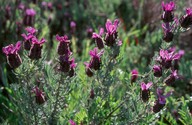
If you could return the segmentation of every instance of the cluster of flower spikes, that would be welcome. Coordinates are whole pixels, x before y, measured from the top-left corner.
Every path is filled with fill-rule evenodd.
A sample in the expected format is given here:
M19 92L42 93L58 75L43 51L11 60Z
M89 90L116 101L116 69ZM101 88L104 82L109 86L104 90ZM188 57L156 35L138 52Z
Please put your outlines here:
M70 45L70 41L66 35L62 36L56 35L56 39L59 43L58 45L57 52L59 55L59 64L60 62L59 70L62 72L66 73L71 77L75 75L75 69L76 65L75 60L73 57L71 60L70 56L71 58L72 52L70 50L69 43Z
M119 24L119 20L117 18L112 24L111 20L108 19L105 25L106 27L106 32L104 30L104 28L100 28L99 34L95 33L95 32L92 34L92 38L95 40L97 47L96 47L92 50L89 53L91 57L91 59L88 64L87 62L84 63L86 67L85 66L85 71L87 75L87 76L92 77L94 73L93 74L93 70L99 70L101 66L101 55L103 55L104 51L104 49L105 45L109 47L114 47L115 45L120 46L122 42L117 38L118 33L117 30ZM102 38L104 33L105 32L105 36L106 37ZM99 49L102 51L98 52L98 50Z
M28 28L26 28L26 30L28 33L27 35L23 34L22 35L24 38L25 39L23 43L25 49L28 50L29 50L29 55L28 55L30 59L36 59L36 60L41 58L41 55L42 45L45 41L45 39L43 38L39 41L34 34L37 31L34 28L30 27ZM3 47L3 53L7 54L6 55L7 61L9 65L12 69L18 68L21 65L22 61L22 60L19 54L18 53L19 49L20 51L21 45L22 44L19 40L14 47L13 43L5 47Z
M178 26L179 23L182 28L188 28L191 24L192 26L192 9L188 8L186 10L186 14L182 16L179 20L178 22L178 19L174 17L174 11L176 7L174 2L172 0L171 2L164 4L166 3L162 2L162 8L164 12L163 13L161 17L164 23L163 22L162 26L164 33L163 40L167 42L171 42L173 40L174 32L173 33L174 29Z
M180 58L184 55L184 51L182 50L181 50L176 53L176 47L172 47L172 48L165 50L161 49L159 53L159 55L156 60L158 64L153 66L153 73L155 77L161 77L163 72L163 69L169 69L171 70L171 74L163 81L167 86L170 86L174 84L175 80L179 78L178 74L177 74L179 67L178 63L179 63ZM173 33L172 31L178 23L177 19L174 20L174 16L173 12L175 8L175 6L174 2L172 2L164 4L164 2L162 2L162 6L164 11L162 17L164 24L162 24L162 26L164 30L164 35L163 39L167 42L171 42L173 38ZM157 88L157 95L158 97L153 107L153 112L157 113L158 112L165 106L166 102L165 98L166 98L171 95L172 92L169 92L165 95L162 94L164 93L163 89ZM146 102L148 101L150 96L150 92L149 88L152 86L152 82L150 82L146 84L143 81L141 84L141 97L144 102ZM180 22L181 26L182 26L181 20ZM190 15L188 11L188 16Z
M22 34L22 36L24 39L23 43L24 47L25 50L29 51L29 55L28 55L30 59L35 60L37 60L41 58L43 43L45 43L46 42L44 38L43 38L40 40L38 40L35 34L37 31L36 29L31 27L27 27L25 30L27 31L27 34Z
M27 34L22 34L23 38L24 38L23 45L25 50L29 51L29 53L28 57L33 60L37 60L41 58L41 57L42 46L45 41L45 40L43 37L40 41L36 38L35 34L37 30L31 27L27 27L29 28L26 28ZM7 46L2 48L4 54L5 52L7 60L7 61L9 65L12 69L18 68L22 63L22 60L18 52L20 50L22 42L18 41L15 46L12 44L11 44ZM35 93L36 102L37 104L41 104L45 102L45 96L43 92L37 87L33 87L35 88L31 91L34 93Z
M176 49L177 48L173 47L166 50L161 49L159 53L159 55L156 60L158 64L153 66L153 73L155 77L159 77L158 78L162 76L163 70L171 70L171 74L164 79L163 83L164 83L168 86L172 86L174 84L175 80L179 78L178 73L177 74L179 67L178 63L181 58L184 54L184 52L185 51L181 50L177 52L176 53ZM156 113L160 111L164 106L166 102L167 101L162 101L162 98L163 97L168 97L168 96L159 96L159 91L157 92L158 98L158 99L156 101L154 106L153 107L153 111Z

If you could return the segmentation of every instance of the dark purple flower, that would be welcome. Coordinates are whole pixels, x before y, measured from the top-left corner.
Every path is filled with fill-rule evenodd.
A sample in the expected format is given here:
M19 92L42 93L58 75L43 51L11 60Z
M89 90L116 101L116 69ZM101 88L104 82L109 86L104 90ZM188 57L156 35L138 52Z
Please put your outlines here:
M70 55L71 54L69 46L70 42L71 41L67 39L69 38L65 35L63 36L56 35L56 40L59 41L59 45L58 46L57 51L59 55Z
M95 96L94 91L95 90L91 89L90 94L90 98L93 99L94 99Z
M176 53L173 51L174 52L170 52L167 50L163 50L161 49L159 54L160 56L158 59L159 63L164 67L168 69L169 68L172 66L172 60L177 60L181 58L180 54Z
M105 38L105 44L108 46L113 46L114 45L116 41L115 41L117 38L117 29L119 24L119 20L117 19L113 22L115 23L110 22L112 21L108 19L105 25L106 27L107 32Z
M134 68L131 72L131 83L135 82L138 76L138 71L135 69Z
M29 50L30 50L31 46L31 42L33 37L34 37L34 33L35 34L37 30L36 29L31 27L27 27L25 30L28 32L26 36L26 34L21 34L21 35L24 39L24 49Z
M174 17L173 11L175 10L175 3L171 1L171 2L164 4L166 3L162 2L162 8L164 12L163 13L162 18L161 16L162 19L165 23L172 22Z
M100 30L99 34L95 33L92 34L92 38L96 40L96 44L99 49L100 49L104 48L104 44L102 38L101 37L104 31L103 27L102 29L101 27Z
M157 77L161 77L162 75L162 67L157 65L154 65L153 68L154 76Z
M149 88L151 87L153 83L151 82L150 82L146 84L143 82L141 84L141 97L143 101L143 102L147 102L149 100L150 92Z
M36 87L31 91L35 93L36 103L39 104L43 104L46 100L44 92L43 92L37 87Z
M60 65L59 70L66 73L70 71L71 65L71 61L69 56L67 55L62 55L59 57L59 61Z
M42 9L46 9L47 5L47 2L43 1L41 4L41 6L44 8Z
M93 33L93 29L91 28L89 28L85 31L87 31L87 37L90 38L91 38Z
M174 70L178 70L179 68L179 60L181 59L175 59L177 60L174 60L173 64L173 68ZM184 55L185 51L184 53L184 50L179 50L178 54L180 55L180 58Z
M163 90L158 88L157 90L157 94L158 98L155 102L155 103L153 107L153 112L156 113L160 111L165 105L166 104L166 100L164 100L172 94L172 91L168 92L165 96L164 94L163 96L164 92Z
M32 59L36 59L37 60L41 58L42 45L45 41L46 42L44 38L43 37L40 41L34 36L32 39L32 43L29 54L29 58Z
M181 17L180 22L181 27L186 28L188 28L191 24L192 26L192 9L191 8L187 8L186 10L186 14L185 15Z
M8 5L6 5L5 10L5 17L8 21L11 17L11 7Z
M173 71L172 71L171 75L170 75L164 80L164 84L165 82L167 86L170 86L174 84L175 80L179 78L178 73L177 75L177 70Z
M85 71L88 77L92 77L93 76L93 72L90 67L90 64L86 62L84 63L86 67L85 66Z
M90 62L89 62L91 70L92 69L99 70L101 65L101 59L100 58L102 54L103 56L104 51L105 50L103 50L99 52L98 53L98 48L93 48L95 49L91 50L89 54L90 54L91 58Z
M33 26L35 19L36 11L33 9L26 9L24 19L23 17L23 22L25 26Z
M69 76L72 77L75 75L75 67L78 65L75 63L75 59L73 57L70 61L70 67Z
M21 2L18 6L19 11L20 10L24 10L25 9L25 5L22 3Z
M74 35L76 28L76 23L73 21L70 22L71 33L73 33Z
M53 11L53 7L52 2L48 2L47 4L48 10L52 12Z
M22 62L22 61L19 54L18 55L18 50L19 50L21 46L21 42L19 41L18 41L15 46L12 44L11 44L7 46L2 48L3 53L6 54L7 61L10 67L14 69L20 66Z
M76 125L76 124L73 120L69 120L70 125Z
M167 42L171 42L173 39L174 34L172 33L171 29L172 29L170 25L168 24L170 23L164 23L166 24L162 24L163 31L164 33L163 40Z

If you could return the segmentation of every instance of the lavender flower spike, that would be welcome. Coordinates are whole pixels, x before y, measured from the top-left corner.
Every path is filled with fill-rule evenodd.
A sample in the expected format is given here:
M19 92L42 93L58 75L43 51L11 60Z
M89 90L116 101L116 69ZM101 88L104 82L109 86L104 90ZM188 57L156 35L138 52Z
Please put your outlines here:
M23 21L24 25L28 26L32 26L34 24L35 18L34 18L36 14L36 11L33 9L26 9L24 19L23 17Z
M12 44L11 44L7 46L2 48L3 53L6 54L7 61L10 67L14 69L20 66L22 62L22 61L18 53L18 49L19 50L21 46L21 42L19 41L18 41L15 46Z
M117 19L113 22L115 23L110 22L112 21L108 19L105 25L106 27L107 32L105 38L105 44L108 46L113 46L116 41L115 41L117 38L117 29L119 24L119 20Z
M171 72L173 73L167 77L164 81L164 83L168 86L170 86L174 84L175 80L179 78L178 73L177 75L177 70Z
M169 92L165 95L163 95L164 91L163 90L158 88L157 90L157 94L158 98L155 102L154 106L153 107L153 112L157 113L158 112L165 106L166 102L166 100L164 100L172 94L172 91Z
M135 82L138 76L138 71L135 69L134 68L131 72L131 83Z
M92 34L92 38L96 40L97 47L100 49L104 48L104 44L102 38L101 37L104 31L103 27L102 29L101 27L100 30L99 34L95 33Z
M162 75L162 67L158 65L154 65L153 68L154 76L157 77L161 77Z
M180 23L181 27L186 28L188 28L191 24L192 26L192 9L191 8L187 8L186 10L186 14L182 17L181 16Z
M149 100L150 92L149 88L151 87L153 83L151 82L150 82L146 84L143 82L141 84L141 97L143 101L143 102L147 102Z
M164 4L166 3L162 2L162 8L164 12L163 11L162 19L165 23L172 22L174 17L173 11L175 10L175 3L171 1L171 2Z
M58 46L57 51L59 55L70 55L71 54L69 46L70 42L71 41L67 39L69 38L65 35L63 36L56 35L56 40L59 41L59 45Z
M103 50L99 52L98 53L98 48L94 48L94 49L89 52L91 53L89 53L92 58L91 59L89 63L90 64L90 68L92 69L99 70L100 68L101 63L101 59L100 58L102 54L103 56L104 51L105 50Z
M33 37L32 40L32 45L30 49L29 56L30 59L36 59L36 60L41 58L41 56L42 44L46 42L44 38L43 37L40 41L35 37Z

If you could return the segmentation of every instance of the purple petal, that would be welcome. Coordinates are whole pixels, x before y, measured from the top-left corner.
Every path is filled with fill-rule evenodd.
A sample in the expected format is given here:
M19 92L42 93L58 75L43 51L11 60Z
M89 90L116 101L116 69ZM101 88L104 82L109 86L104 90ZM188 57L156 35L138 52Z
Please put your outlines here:
M73 120L69 120L69 123L72 125L76 125L76 124Z
M142 90L146 90L147 88L146 89L146 85L143 81L141 84L141 88Z
M99 57L104 54L104 50L102 50L96 55Z
M101 37L104 32L104 28L100 28L99 34Z
M147 90L151 87L153 83L152 82L148 82L150 83L147 83L146 88Z
M107 19L107 21L105 25L106 26L106 30L109 31L110 29L109 28L111 24L112 26L112 24L111 20Z
M100 38L100 35L96 33L93 33L92 36L93 39Z
M114 24L117 28L119 24L119 20L117 19L115 19Z

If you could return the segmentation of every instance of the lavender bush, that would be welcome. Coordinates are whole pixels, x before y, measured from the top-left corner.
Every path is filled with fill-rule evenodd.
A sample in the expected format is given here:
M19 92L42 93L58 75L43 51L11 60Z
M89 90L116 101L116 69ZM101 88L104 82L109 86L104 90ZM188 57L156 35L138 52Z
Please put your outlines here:
M127 32L125 20L122 16L121 9L116 8L117 5L123 8L124 1L114 1L108 5L106 1L89 2L85 0L75 2L66 0L63 4L61 1L48 2L50 1L33 1L29 4L16 0L14 5L5 5L4 18L6 25L2 30L3 41L10 39L7 35L15 34L14 44L3 44L2 51L5 57L1 70L3 87L1 89L2 93L0 97L2 110L0 120L4 124L46 124L53 125L57 124L84 125L88 124L92 125L115 124L188 124L192 124L192 116L191 81L192 71L190 54L179 46L179 35L191 30L192 20L192 8L187 8L185 13L177 11L177 3L173 2L164 2L157 4L163 8L159 13L162 22L158 21L157 29L152 32L147 31L153 29L146 25L142 26L141 11L137 6L144 7L147 2L134 0L132 4L133 9L138 10L139 14L137 24L131 26ZM96 18L87 24L82 20L90 14ZM88 11L90 6L98 6L102 5L104 10L97 9ZM6 33L11 28L13 22L13 26L16 30ZM117 13L118 19L114 19L114 9ZM8 70L11 74L14 80L10 80ZM15 7L15 13L11 11L11 7ZM100 19L96 16L103 17L101 21L95 22ZM76 12L86 11L81 15ZM18 18L21 23L14 23ZM74 11L70 11L73 7L77 7ZM8 3L2 2L3 6Z

